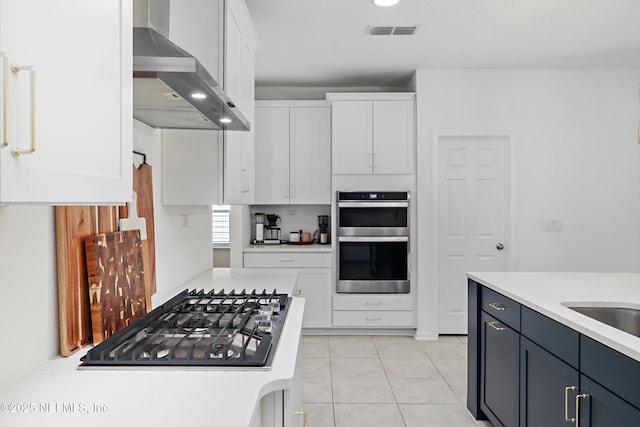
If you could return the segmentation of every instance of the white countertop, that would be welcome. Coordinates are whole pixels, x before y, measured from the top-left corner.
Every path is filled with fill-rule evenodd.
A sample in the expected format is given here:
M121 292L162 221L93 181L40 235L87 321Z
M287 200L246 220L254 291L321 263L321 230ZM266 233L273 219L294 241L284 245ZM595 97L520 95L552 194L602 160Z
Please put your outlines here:
M305 245L283 244L251 245L247 246L242 250L245 252L264 253L273 252L277 253L286 252L311 252L330 253L332 250L332 244L313 244Z
M477 282L565 325L640 362L640 338L624 332L572 310L563 304L582 306L605 305L640 309L640 274L624 273L566 273L484 272L478 273L472 272L467 275Z
M83 350L68 358L58 357L26 375L0 388L0 425L4 427L57 425L72 426L118 426L145 425L162 426L175 425L248 426L261 397L274 391L289 388L294 375L299 347L304 306L304 298L293 298L276 351L271 370L233 371L200 369L94 370L78 370L79 360L87 351ZM218 289L221 285L226 289L253 288L258 283L266 283L282 292L293 290L297 276L296 271L272 269L229 270L216 270L204 273L182 286L178 291L188 288Z

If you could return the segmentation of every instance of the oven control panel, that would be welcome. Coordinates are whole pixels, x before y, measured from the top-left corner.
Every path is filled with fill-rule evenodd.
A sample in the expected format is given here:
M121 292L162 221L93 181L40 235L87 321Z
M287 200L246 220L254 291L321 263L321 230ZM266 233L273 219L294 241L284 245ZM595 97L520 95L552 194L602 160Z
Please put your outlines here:
M409 192L380 192L360 191L358 192L338 192L338 201L405 201L409 199Z

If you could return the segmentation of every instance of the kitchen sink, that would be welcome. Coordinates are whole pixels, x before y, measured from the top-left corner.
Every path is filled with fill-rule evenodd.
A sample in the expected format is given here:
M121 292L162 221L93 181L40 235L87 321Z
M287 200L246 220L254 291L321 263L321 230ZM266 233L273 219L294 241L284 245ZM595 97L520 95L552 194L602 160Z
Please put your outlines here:
M611 306L581 306L565 304L568 308L630 334L640 337L640 309Z

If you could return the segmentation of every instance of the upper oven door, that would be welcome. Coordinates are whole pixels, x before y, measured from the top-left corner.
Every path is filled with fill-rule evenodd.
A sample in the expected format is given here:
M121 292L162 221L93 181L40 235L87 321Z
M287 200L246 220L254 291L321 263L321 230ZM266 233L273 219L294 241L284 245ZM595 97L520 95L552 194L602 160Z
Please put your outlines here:
M337 231L338 236L409 236L409 201L365 201L361 202L357 201L339 201L337 204L337 212L338 216Z

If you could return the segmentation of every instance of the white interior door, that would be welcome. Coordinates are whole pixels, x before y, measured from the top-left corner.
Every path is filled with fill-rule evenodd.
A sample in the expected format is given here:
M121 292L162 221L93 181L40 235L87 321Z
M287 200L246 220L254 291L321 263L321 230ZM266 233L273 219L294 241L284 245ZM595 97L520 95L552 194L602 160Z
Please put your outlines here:
M438 268L439 290L439 334L467 334L467 282L466 273L470 271L505 271L508 248L506 244L507 232L507 151L509 138L505 136L440 136L436 138L438 154L438 232L439 262Z

